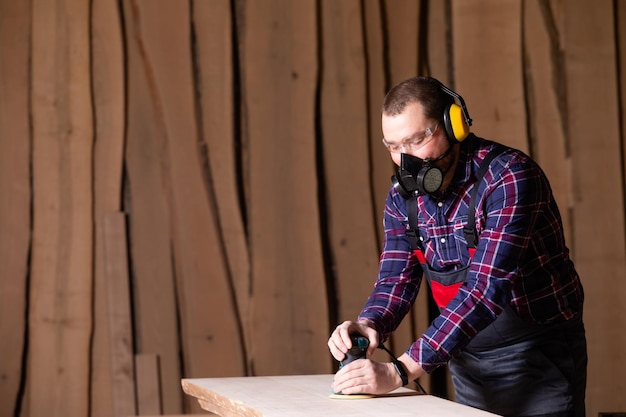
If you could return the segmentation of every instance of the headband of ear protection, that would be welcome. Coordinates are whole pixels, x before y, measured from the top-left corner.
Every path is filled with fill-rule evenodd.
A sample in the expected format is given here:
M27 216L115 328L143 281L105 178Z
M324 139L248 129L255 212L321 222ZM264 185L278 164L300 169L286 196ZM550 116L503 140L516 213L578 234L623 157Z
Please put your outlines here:
M472 120L469 116L464 100L460 95L440 83L442 91L455 99L460 104L454 103L450 104L444 111L443 120L448 138L452 141L462 142L469 134L470 129L469 128L472 124Z

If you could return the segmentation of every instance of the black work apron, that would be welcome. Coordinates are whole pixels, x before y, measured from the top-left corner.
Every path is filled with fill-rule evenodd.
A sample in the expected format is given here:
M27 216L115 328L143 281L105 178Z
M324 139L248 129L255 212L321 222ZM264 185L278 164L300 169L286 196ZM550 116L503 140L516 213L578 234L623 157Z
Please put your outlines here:
M522 320L511 307L507 306L496 320L476 335L458 356L453 358L449 364L457 402L505 416L579 417L585 415L584 397L587 359L584 327L580 316L566 322L544 325L533 325ZM431 287L440 288L439 294L450 298L453 289L465 281L469 268L449 273L434 272L427 264L422 263L423 273ZM447 291L441 291L441 287L447 287Z
M496 320L476 335L458 356L448 363L455 389L457 402L505 416L581 417L585 415L584 395L585 391L587 357L585 335L581 314L570 321L546 325L535 325L523 321L511 306L507 306ZM409 202L409 221L411 228L407 233L436 303L443 310L455 296L468 275L470 266L452 272L437 272L426 263L417 229L417 196ZM468 218L468 226L464 229L471 262L478 239L475 223L475 202L478 185L490 162L499 150L489 153L479 168L476 185L471 197Z

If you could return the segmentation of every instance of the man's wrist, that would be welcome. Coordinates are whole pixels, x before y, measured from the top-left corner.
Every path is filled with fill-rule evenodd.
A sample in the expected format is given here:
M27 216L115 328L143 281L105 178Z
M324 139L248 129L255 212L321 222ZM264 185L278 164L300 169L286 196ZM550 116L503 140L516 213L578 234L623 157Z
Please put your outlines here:
M400 361L394 358L393 360L392 358L392 364L396 372L400 378L401 380L402 385L400 386L406 386L409 382L408 375L405 367L403 363Z
M406 353L405 353L398 357L398 361L402 363L405 371L406 371L409 381L414 381L416 380L425 374L423 368Z
M373 321L367 318L359 318L358 320L357 318L357 323L364 325L373 329L376 330L376 327Z

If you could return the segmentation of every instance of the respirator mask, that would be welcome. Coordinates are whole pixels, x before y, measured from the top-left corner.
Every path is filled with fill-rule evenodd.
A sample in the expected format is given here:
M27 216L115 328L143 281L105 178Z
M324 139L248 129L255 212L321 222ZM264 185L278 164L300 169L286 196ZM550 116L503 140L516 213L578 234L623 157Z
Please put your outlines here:
M396 174L391 177L393 187L400 195L406 199L416 196L435 193L441 188L443 181L443 171L439 168L431 164L432 160L418 158L409 154L402 153L400 167ZM435 161L443 158L448 152L441 157L436 159Z

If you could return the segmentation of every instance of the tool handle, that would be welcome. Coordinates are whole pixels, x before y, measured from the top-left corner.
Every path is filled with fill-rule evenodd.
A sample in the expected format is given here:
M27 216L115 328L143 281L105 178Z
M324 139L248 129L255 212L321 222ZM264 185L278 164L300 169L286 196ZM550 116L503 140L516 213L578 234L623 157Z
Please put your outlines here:
M359 334L351 335L352 347L348 351L345 358L340 362L340 368L358 359L366 358L367 354L367 350L369 346L369 340L365 337Z

